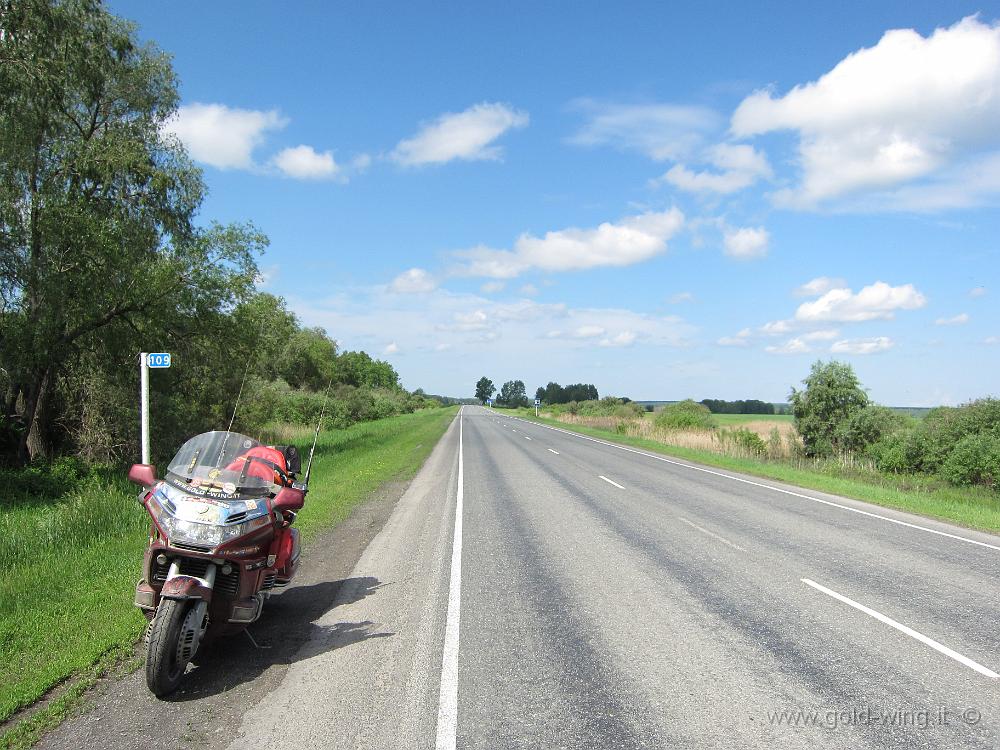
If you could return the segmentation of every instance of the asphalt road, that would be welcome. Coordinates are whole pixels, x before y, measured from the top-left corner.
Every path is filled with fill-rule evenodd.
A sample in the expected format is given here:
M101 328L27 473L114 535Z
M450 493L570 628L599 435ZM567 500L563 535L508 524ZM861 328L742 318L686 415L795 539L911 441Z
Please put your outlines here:
M1000 538L828 495L651 456L475 407L465 407L352 571L350 580L376 581L361 598L343 590L273 691L256 705L246 707L232 748L627 748L1000 747Z

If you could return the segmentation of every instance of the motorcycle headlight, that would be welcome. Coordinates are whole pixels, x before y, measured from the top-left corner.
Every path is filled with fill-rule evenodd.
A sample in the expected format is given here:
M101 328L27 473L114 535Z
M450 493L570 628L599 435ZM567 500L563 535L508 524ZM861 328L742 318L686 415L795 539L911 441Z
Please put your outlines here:
M149 502L150 512L169 540L214 548L259 528L267 523L267 516L232 525L221 525L200 523L176 518L160 504L154 495Z

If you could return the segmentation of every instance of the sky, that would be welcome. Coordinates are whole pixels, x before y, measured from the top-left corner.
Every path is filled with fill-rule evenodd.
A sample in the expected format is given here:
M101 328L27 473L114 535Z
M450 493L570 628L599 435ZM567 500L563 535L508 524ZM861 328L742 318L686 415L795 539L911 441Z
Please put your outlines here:
M138 23L140 37L172 53L182 104L168 128L202 168L209 191L199 221L252 222L271 239L261 263L260 289L282 296L305 325L322 326L345 349L362 349L393 364L407 389L470 397L479 378L524 380L529 392L550 381L595 383L601 393L647 400L746 398L783 402L817 359L849 361L877 402L909 406L956 404L1000 390L1000 6L956 2L722 3L717 2L301 3L113 0L109 9Z

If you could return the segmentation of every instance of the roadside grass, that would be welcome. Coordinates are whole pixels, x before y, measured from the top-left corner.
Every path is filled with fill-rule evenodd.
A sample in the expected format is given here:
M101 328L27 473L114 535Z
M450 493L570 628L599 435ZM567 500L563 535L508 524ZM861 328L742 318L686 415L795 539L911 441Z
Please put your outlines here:
M98 674L93 671L109 654L130 653L146 622L132 604L148 530L148 518L136 501L137 490L118 473L94 473L64 493L46 496L12 494L0 499L0 725L75 674L70 688L37 713L9 727L0 737L0 749L30 747L41 731L59 721ZM361 501L385 482L407 480L416 473L455 415L457 407L421 411L320 434L308 500L297 521L306 543L321 531L336 525ZM312 431L299 432L275 426L293 436L305 451L311 443Z
M705 450L669 445L649 439L618 433L612 430L567 423L559 420L535 416L532 409L517 410L517 416L573 432L702 464L856 499L929 517L988 532L1000 533L1000 495L984 489L956 487L930 477L910 475L892 475L846 467L834 462L813 462L810 466L783 461L730 456Z

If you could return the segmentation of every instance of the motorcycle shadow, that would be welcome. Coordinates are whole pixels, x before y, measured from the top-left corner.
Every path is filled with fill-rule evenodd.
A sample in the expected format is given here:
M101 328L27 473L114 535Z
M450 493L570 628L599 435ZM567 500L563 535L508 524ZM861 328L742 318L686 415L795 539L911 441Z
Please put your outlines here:
M165 700L177 702L191 701L226 692L241 684L254 681L274 666L291 664L332 650L349 646L373 638L389 637L394 633L376 632L376 625L370 621L352 622L338 622L330 626L315 624L323 615L337 606L357 602L372 594L383 586L376 577L360 577L292 587L267 601L261 618L248 629L252 638L242 631L205 644L196 656L180 688Z

